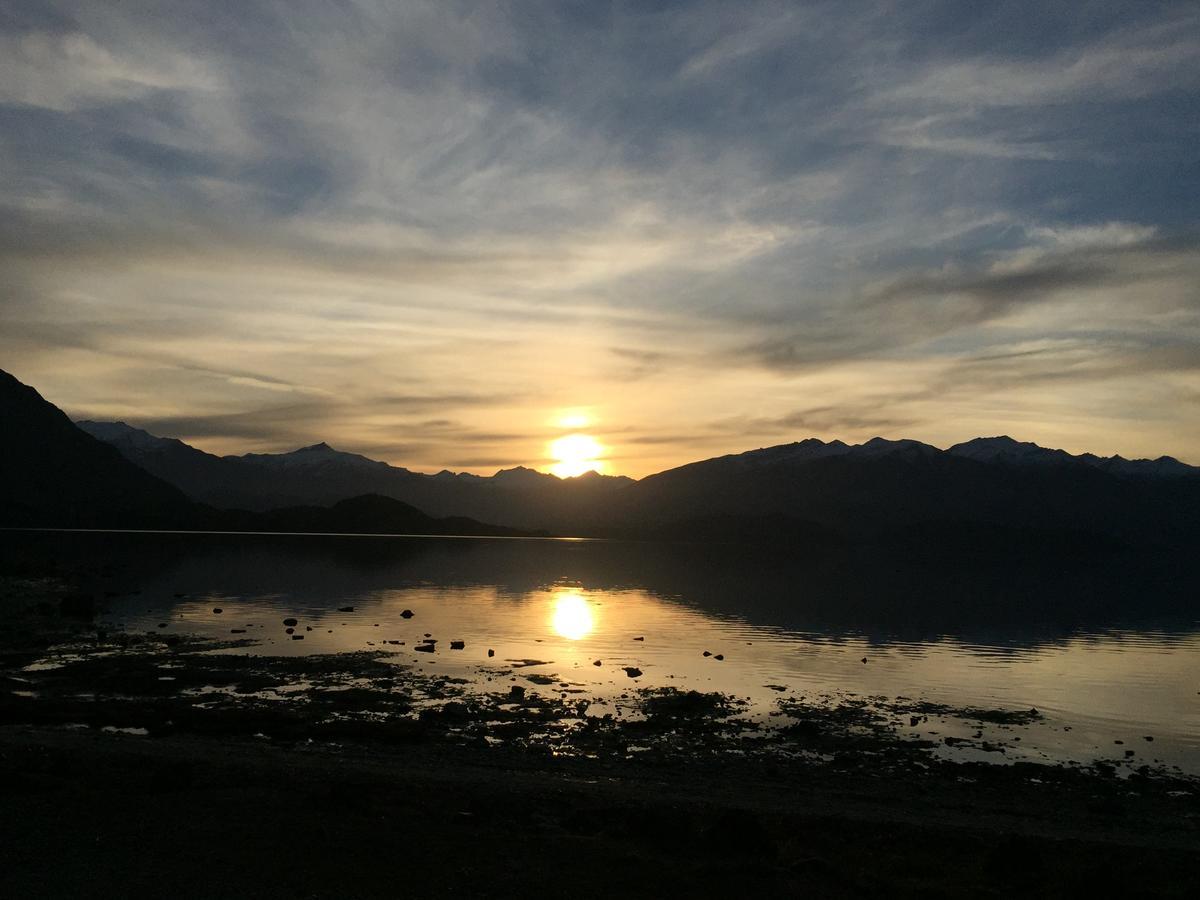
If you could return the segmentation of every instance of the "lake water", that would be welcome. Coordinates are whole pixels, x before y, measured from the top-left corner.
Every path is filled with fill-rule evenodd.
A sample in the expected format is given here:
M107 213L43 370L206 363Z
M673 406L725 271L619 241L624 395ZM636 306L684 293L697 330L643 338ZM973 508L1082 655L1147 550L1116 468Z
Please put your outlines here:
M622 700L637 688L663 686L729 693L750 700L750 715L767 719L780 698L902 697L964 707L1040 710L1045 718L1030 726L983 726L983 737L1005 739L1006 753L939 750L963 758L1089 762L1099 758L1162 764L1200 775L1200 618L1194 571L1169 560L1042 563L918 562L860 556L825 558L743 548L588 541L104 533L35 536L30 551L106 569L111 596L103 619L114 629L252 638L255 645L235 651L285 656L379 649L428 672L468 679L470 690L504 690L513 679L533 691L570 691L593 699L593 714L626 710ZM978 725L934 716L909 728L911 737L980 736ZM414 649L428 634L437 641L431 653ZM284 618L296 618L299 641L285 631Z

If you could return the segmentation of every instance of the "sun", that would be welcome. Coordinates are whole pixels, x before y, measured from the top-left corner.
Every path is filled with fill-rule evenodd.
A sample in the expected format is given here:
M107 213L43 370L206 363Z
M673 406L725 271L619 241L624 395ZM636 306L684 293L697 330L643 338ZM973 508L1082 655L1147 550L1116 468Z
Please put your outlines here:
M574 591L559 594L554 597L554 605L551 624L556 633L569 640L579 640L592 632L595 623L591 606L584 597Z
M550 457L556 461L551 467L551 472L561 478L575 477L589 471L603 472L605 465L601 458L605 448L594 438L585 434L574 433L559 438L551 442L548 449Z

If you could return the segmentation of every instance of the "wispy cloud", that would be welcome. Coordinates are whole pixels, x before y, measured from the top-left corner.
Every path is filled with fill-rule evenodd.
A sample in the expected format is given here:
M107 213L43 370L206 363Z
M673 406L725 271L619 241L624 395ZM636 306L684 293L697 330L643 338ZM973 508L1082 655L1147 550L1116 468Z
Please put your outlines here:
M0 6L0 364L76 412L155 424L216 450L280 449L324 439L419 468L542 460L557 408L591 407L615 461L636 475L745 441L906 431L928 438L1004 428L1130 452L1146 446L1200 460L1195 414L1200 204L1195 122L1200 90L1200 16L1194 4L834 4L667 5L379 3L100 4L64 1Z

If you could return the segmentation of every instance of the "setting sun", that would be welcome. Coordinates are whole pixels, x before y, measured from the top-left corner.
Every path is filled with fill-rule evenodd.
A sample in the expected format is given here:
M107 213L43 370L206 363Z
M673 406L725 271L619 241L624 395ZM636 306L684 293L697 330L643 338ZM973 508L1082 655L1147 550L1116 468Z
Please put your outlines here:
M590 604L579 593L569 592L557 595L554 599L554 609L552 619L552 627L557 634L570 640L578 640L588 635L594 629L594 619Z
M575 477L589 471L603 471L605 463L600 459L605 449L595 438L584 434L571 434L552 441L549 446L549 456L556 461L551 467L551 472L561 478Z

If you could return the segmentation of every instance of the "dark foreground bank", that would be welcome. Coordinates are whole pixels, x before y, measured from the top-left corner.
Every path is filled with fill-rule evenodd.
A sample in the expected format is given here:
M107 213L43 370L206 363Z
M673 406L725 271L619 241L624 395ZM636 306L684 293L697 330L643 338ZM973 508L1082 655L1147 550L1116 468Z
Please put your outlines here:
M635 763L587 762L419 745L388 751L366 745L273 745L249 738L143 738L86 731L41 730L8 725L0 730L0 771L6 795L0 850L8 896L303 897L442 895L485 896L714 896L736 894L839 896L1196 896L1200 868L1195 801L1152 789L1008 770L961 767L900 779L863 769L731 763L725 771L665 769Z
M27 578L5 584L6 626L0 634L0 864L7 896L308 897L428 895L503 896L715 896L745 892L823 896L1195 896L1200 887L1200 785L1185 776L1117 760L1084 768L940 761L925 742L898 739L892 721L923 714L920 704L889 709L848 703L781 708L779 724L758 727L740 718L737 700L718 694L649 690L630 695L630 716L589 715L578 696L548 685L499 682L491 695L396 663L383 652L283 659L208 653L215 645L173 636L107 634L90 620L88 607L55 582ZM1038 715L1036 710L936 710L984 722Z

